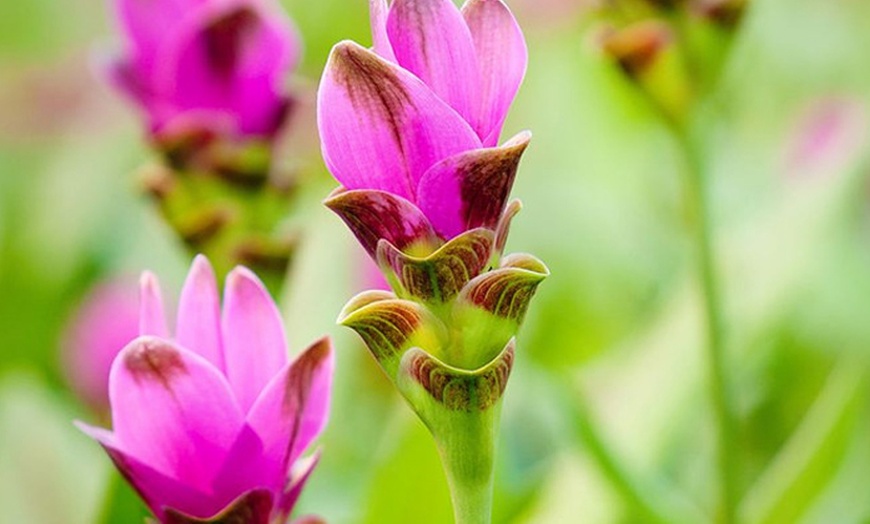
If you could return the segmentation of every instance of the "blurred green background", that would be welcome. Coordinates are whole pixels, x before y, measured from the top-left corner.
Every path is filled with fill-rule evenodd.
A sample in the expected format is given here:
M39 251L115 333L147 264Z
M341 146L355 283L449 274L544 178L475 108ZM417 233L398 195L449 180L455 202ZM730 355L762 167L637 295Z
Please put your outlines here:
M497 472L496 521L502 523L644 522L590 453L587 422L649 497L683 515L698 515L714 498L712 417L707 399L701 308L681 199L680 157L675 142L642 97L591 43L591 10L579 0L512 0L530 47L529 72L506 127L506 135L528 128L535 134L513 191L525 207L515 222L508 250L531 252L548 263L552 273L533 300L505 401ZM857 0L753 0L704 128L703 146L710 171L717 267L722 277L729 369L739 417L741 515L746 522L870 523L870 397L865 374L870 362L870 167L870 3ZM136 522L136 504L111 501L112 468L98 446L72 427L73 418L94 419L68 390L59 356L64 325L90 286L108 276L157 272L172 304L190 259L138 188L134 170L151 158L135 113L95 77L93 55L114 45L107 4L82 0L0 2L0 522L22 524ZM358 251L341 222L318 203L334 185L319 161L311 98L330 47L343 38L369 43L365 0L286 0L285 6L300 28L306 44L305 63L293 82L306 94L286 155L312 178L303 202L308 228L282 303L293 348L297 351L325 332L334 335L339 353L332 421L322 440L323 458L304 495L300 511L321 514L331 523L443 523L452 521L447 489L431 438L387 382L354 334L333 324L342 304L359 289ZM811 115L834 107L843 128L819 159L792 161Z

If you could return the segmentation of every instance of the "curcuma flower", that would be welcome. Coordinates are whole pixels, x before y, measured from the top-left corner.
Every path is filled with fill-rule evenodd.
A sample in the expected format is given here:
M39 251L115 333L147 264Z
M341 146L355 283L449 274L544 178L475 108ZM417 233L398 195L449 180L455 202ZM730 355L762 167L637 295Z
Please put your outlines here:
M300 43L292 23L279 7L263 0L116 0L117 15L124 32L126 47L124 57L110 65L109 74L114 84L136 102L147 115L151 132L156 136L196 131L208 131L235 136L272 137L282 125L291 102L282 85L285 75L296 66L300 53Z
M508 201L521 158L531 138L527 131L496 147L505 117L525 73L527 57L525 42L512 14L501 0L468 0L460 11L450 0L372 0L373 51L347 41L333 48L318 91L318 119L323 155L329 169L341 185L324 203L345 222L382 271L393 291L364 291L345 305L338 322L357 331L378 363L433 434L449 479L458 524L490 522L493 460L501 401L514 361L514 340L534 292L549 272L544 264L529 254L502 255L511 221L521 207L519 201Z
M121 351L112 365L109 382L113 431L78 424L81 429L98 441L161 523L174 524L232 522L267 524L286 521L319 455L300 459L303 452L322 430L327 420L334 357L330 341L324 338L307 349L294 361L289 363L283 327L277 308L255 275L244 268L236 268L227 277L222 312L213 271L204 257L197 257L187 278L180 300L175 337L169 337L156 278L146 272L141 279L140 335Z

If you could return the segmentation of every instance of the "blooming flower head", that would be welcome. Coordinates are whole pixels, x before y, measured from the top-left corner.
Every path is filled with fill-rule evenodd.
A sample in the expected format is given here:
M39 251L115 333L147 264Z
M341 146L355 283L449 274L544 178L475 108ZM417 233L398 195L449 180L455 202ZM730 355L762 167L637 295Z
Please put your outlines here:
M451 0L394 0L389 6L385 0L372 0L373 52L351 42L341 42L333 50L318 93L318 116L323 154L328 167L344 189L326 204L340 214L373 256L378 239L385 239L401 250L423 243L433 247L478 226L494 230L504 211L518 162L530 139L526 132L496 148L505 117L524 75L527 61L526 44L513 16L501 0L469 0L460 11ZM360 209L375 210L367 218L356 211Z
M135 291L131 289L120 280L108 280L99 283L90 290L78 306L68 322L62 338L61 357L64 371L71 388L82 401L97 412L104 412L109 408L108 389L109 370L116 355L127 343L138 335L138 308Z
M182 129L207 130L241 136L271 137L283 123L290 100L282 89L283 76L296 66L300 53L300 44L292 23L279 7L263 0L115 0L118 18L125 36L125 55L109 67L112 82L135 101L147 115L151 131L156 135L178 132Z
M101 443L116 465L161 523L218 522L272 523L286 520L317 458L299 459L302 453L323 428L327 418L333 363L332 349L328 338L315 343L290 363L279 311L255 275L244 268L236 268L227 276L222 311L212 268L204 257L196 257L182 291L174 337L167 330L157 280L147 273L142 276L139 319L140 335L119 353L110 371L109 386L113 431L81 425L84 431Z

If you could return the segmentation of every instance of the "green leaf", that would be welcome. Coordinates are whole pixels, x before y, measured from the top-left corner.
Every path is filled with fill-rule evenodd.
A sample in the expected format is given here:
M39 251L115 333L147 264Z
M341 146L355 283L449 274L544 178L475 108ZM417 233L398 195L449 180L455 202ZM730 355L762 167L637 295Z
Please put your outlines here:
M744 499L739 509L742 521L754 524L772 524L798 521L834 476L849 444L853 426L866 397L865 370L863 364L846 356L833 371L818 398L800 425Z

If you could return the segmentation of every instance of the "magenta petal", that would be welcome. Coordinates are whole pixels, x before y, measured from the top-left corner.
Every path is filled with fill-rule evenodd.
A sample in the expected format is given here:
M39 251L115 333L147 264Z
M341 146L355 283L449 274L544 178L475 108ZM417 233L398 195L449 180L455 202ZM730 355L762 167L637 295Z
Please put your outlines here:
M202 0L116 0L116 7L118 16L133 44L136 50L136 54L152 62L154 54L165 40L166 35L183 22Z
M334 47L322 79L318 95L318 119L324 159L335 178L348 189L380 189L413 201L416 186L425 171L439 160L460 152L480 147L480 139L462 118L413 75L352 42L341 42Z
M225 113L234 117L239 132L246 134L272 135L283 122L287 107L287 98L282 90L283 77L298 61L300 45L295 30L287 17L278 9L270 10L261 3L247 0L234 0L208 4L179 29L179 34L171 43L162 59L155 83L173 104L172 112L183 113L190 111ZM176 114L166 114L167 119Z
M206 257L199 255L193 261L181 293L176 330L176 340L180 346L195 352L208 360L220 371L224 371L224 361L220 335L220 307L219 296L214 272Z
M288 365L269 383L248 414L247 421L260 437L263 444L263 451L267 459L283 465L283 472L299 456L324 428L328 418L331 384L334 367L334 354L330 339L323 338L306 349L295 361Z
M514 17L506 5L500 0L469 0L463 8L463 14L472 36L482 79L480 112L477 116L481 125L478 130L485 146L489 147L497 145L501 129L511 104L522 82L528 62L528 51L522 32Z
M370 12L370 23L372 31L373 45L373 51L385 59L395 62L395 55L387 35L386 28L386 23L389 10L388 0L369 0Z
M225 379L212 364L193 352L180 348L165 340L152 337L140 337L129 344L115 360L110 376L110 395L116 440L127 453L158 471L195 489L208 493L215 475L221 467L227 453L236 440L243 425L243 416Z
M282 463L264 454L263 443L252 427L246 424L240 432L236 441L228 452L222 468L217 475L213 485L213 492L222 505L228 505L240 493L244 493L258 487L268 489L274 500L280 494L286 473Z
M391 8L387 22L387 32L398 63L404 68L412 72L477 129L476 121L479 111L481 77L472 36L459 10L451 0L395 0Z
M441 243L428 220L415 205L401 197L383 191L371 190L358 190L348 191L341 188L331 194L324 204L337 214L348 226L363 247L374 260L379 239L385 239L401 250L417 244L435 248Z
M162 521L164 517L164 508L168 507L179 508L192 515L207 516L219 510L210 497L153 469L122 450L111 433L105 430L77 422L76 426L86 434L100 443L121 474L140 496L156 517Z
M242 410L247 413L265 386L287 363L287 344L281 316L273 300L260 281L251 271L238 266L228 275L226 282L222 328L226 365L226 374Z
M424 176L418 189L418 204L438 233L448 239L470 229L481 227L495 230L510 193L521 157L528 145L531 136L527 131L518 135L500 147L474 150L450 157L432 167Z
M139 315L139 335L151 335L163 338L169 338L169 331L167 327L160 288L157 278L151 273L146 271L142 275L140 279L140 291L139 302L140 306Z

